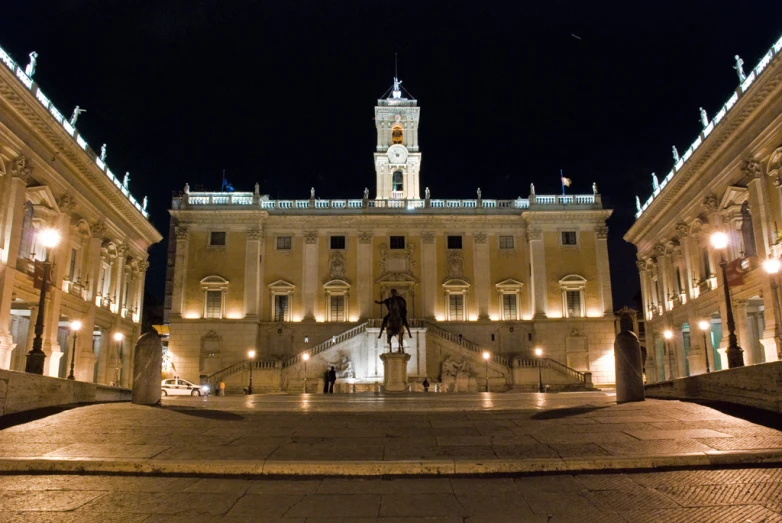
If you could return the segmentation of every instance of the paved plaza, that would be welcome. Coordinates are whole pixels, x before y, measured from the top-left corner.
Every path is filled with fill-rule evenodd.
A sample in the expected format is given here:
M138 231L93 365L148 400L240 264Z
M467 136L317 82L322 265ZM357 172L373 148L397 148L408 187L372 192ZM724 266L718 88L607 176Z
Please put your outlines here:
M618 406L610 392L560 394L308 395L268 395L164 399L162 407L146 407L123 403L78 407L0 430L0 521L190 522L205 515L209 521L358 522L604 522L782 522L782 432L698 404L655 400Z

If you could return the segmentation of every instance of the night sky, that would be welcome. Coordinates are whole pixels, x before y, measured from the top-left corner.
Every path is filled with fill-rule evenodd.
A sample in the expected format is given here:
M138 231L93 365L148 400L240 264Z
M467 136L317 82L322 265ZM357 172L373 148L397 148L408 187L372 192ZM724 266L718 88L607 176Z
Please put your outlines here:
M4 1L0 18L0 46L25 65L29 51L39 52L35 81L66 116L77 104L86 109L77 127L95 150L108 143L108 166L119 176L130 170L130 189L139 201L148 194L152 223L167 237L171 194L190 182L191 189L220 190L222 169L237 191L251 191L256 180L272 198L307 198L312 185L321 198L360 198L364 187L374 188L373 154L376 141L372 107L391 86L397 52L400 80L421 106L422 187L429 186L433 197L473 198L479 185L485 198L527 197L531 181L540 195L559 192L559 169L573 180L572 193L588 193L596 181L605 206L614 209L609 237L614 306L633 305L639 287L633 247L621 238L633 221L635 194L644 202L651 192L651 172L663 178L672 166L671 145L683 153L700 132L699 106L713 116L737 85L733 55L741 54L748 72L782 33L782 1L531 2L401 2L286 0L272 2L183 0L140 2L113 0ZM166 238L151 250L148 292L163 299Z

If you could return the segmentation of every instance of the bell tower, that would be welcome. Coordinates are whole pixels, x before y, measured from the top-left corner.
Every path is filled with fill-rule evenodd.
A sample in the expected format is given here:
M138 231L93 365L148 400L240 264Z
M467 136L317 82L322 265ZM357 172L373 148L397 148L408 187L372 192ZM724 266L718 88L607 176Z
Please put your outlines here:
M374 155L376 171L376 200L393 199L420 199L420 187L419 174L421 162L418 140L418 129L420 110L415 99L409 99L402 96L401 83L395 76L390 97L378 100L375 110L375 119L377 131L377 146Z

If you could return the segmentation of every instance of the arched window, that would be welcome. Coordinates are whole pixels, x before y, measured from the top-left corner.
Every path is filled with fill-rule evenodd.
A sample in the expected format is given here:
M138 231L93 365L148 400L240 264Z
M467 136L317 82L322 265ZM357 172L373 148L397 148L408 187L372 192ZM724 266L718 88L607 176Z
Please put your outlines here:
M562 297L563 317L570 318L585 317L585 293L586 279L578 275L571 274L560 280L560 284Z
M396 192L400 192L404 191L404 185L403 181L404 179L402 171L396 171L393 173L392 184L392 191Z
M402 126L398 125L394 125L392 128L391 138L392 144L403 144L403 131Z
M33 252L34 242L34 235L35 231L33 225L33 205L29 200L25 204L20 243L18 257L23 258L29 258Z

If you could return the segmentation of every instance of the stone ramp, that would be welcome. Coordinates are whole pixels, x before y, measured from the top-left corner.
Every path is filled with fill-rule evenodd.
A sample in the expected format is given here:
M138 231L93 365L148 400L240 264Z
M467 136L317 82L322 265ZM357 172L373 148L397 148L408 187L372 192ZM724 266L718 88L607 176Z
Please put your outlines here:
M600 393L543 394L414 394L390 397L372 394L167 398L162 408L120 404L91 405L0 430L0 473L110 473L164 475L245 476L387 476L426 475L444 476L534 473L565 473L617 470L638 470L782 463L782 433L697 404L655 400L616 406L611 395Z

